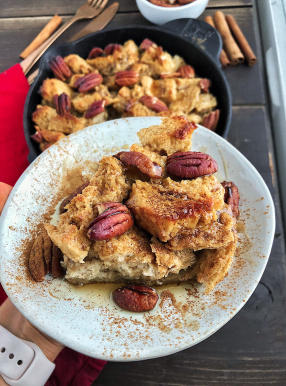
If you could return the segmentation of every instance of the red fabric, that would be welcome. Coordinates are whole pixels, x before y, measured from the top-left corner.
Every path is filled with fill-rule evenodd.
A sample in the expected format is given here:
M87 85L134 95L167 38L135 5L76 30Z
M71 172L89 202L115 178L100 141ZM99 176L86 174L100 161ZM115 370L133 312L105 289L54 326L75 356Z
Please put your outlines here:
M29 86L25 77L19 64L14 66L0 75L0 181L13 186L28 165L27 157L28 155L28 149L26 144L22 125L24 104L28 92ZM71 349L65 348L56 359L56 368L52 375L46 384L48 386L66 386L70 385L77 386L90 386L102 369L106 362L101 360L97 360L75 352ZM0 305L7 296L0 285Z

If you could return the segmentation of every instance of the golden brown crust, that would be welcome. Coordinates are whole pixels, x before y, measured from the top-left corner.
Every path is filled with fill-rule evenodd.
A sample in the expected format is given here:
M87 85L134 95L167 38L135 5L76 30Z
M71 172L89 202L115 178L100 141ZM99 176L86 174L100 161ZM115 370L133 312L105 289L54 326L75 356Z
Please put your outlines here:
M202 123L203 118L216 109L217 102L215 97L209 93L209 80L197 77L192 69L194 78L188 77L182 69L188 67L183 59L177 55L173 56L155 44L149 47L139 47L130 39L122 45L115 44L116 49L102 50L103 54L91 59L86 59L74 54L70 54L62 59L72 74L65 82L58 79L45 79L40 90L43 98L42 104L46 104L50 109L54 107L53 98L65 92L71 100L71 110L69 111L76 119L65 119L55 117L56 112L38 111L33 115L33 121L42 129L69 134L87 126L122 117L156 116L163 117L174 115L184 115L196 123ZM99 73L103 78L103 83L92 90L85 92L78 92L75 82L80 78L91 73ZM85 115L92 103L102 100L105 104L105 112L85 120ZM137 80L135 84L119 85L117 81L118 73L126 71L132 72ZM38 145L42 151L62 137L61 136L44 140ZM157 104L145 105L140 98L157 98ZM55 118L51 123L51 118Z
M176 182L168 178L162 181L162 185L156 184L150 184L146 182L138 181L133 185L130 197L126 204L131 211L137 223L144 229L163 242L173 239L176 235L188 230L194 230L199 222L205 224L217 221L217 216L216 211L221 209L223 205L224 190L220 184L218 184L214 176L206 176L192 180L185 180L180 182Z
M88 185L78 191L65 207L66 212L62 213L57 226L45 224L46 229L52 241L65 256L66 279L72 283L119 282L145 283L149 285L185 281L194 278L205 286L208 293L225 277L230 267L237 242L236 223L229 206L224 201L225 190L214 175L208 175L191 179L175 181L166 175L166 154L173 152L177 149L182 151L190 145L194 128L184 117L175 116L164 119L161 126L154 126L140 131L139 135L143 146L136 144L131 145L131 151L143 154L163 168L163 175L156 179L132 171L132 167L112 156L103 157ZM88 236L88 229L95 224L94 219L101 213L106 204L122 203L128 207L133 215L134 225L122 234L107 240L91 240ZM114 221L109 223L115 224L115 215L119 214L114 212Z
M59 95L63 93L65 93L70 97L72 97L72 90L67 84L62 81L58 79L49 79L49 78L44 80L42 85L40 89L40 92L42 96L47 102L52 103L53 103L53 98L55 95Z
M191 148L192 140L192 134L197 127L189 121L183 116L171 116L173 117L164 118L161 125L152 126L146 129L142 129L138 132L138 136L143 146L152 151L157 152L163 155L170 155L177 151L186 151Z

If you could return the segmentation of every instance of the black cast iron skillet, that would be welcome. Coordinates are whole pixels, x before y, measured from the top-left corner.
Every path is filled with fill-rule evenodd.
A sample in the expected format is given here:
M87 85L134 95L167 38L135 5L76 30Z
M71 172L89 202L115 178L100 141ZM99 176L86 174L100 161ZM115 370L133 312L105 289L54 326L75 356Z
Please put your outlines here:
M172 55L176 54L183 57L187 63L194 67L197 75L211 80L211 92L216 96L218 103L218 107L221 111L220 118L216 133L223 137L227 135L231 118L231 94L226 80L220 68L219 55L222 45L220 37L216 31L211 26L204 22L194 19L180 19L168 23L161 27L153 26L128 26L120 28L110 29L92 34L82 38L74 42L56 46L49 49L42 58L41 61L38 75L31 87L26 100L24 111L24 130L26 139L30 152L28 159L31 162L40 154L39 145L30 138L35 132L34 125L32 119L32 114L36 109L37 105L41 103L41 98L39 90L45 78L54 77L48 63L51 58L57 55L66 56L73 53L86 58L93 47L98 46L103 48L110 43L123 43L130 39L134 40L138 46L146 37L155 42Z

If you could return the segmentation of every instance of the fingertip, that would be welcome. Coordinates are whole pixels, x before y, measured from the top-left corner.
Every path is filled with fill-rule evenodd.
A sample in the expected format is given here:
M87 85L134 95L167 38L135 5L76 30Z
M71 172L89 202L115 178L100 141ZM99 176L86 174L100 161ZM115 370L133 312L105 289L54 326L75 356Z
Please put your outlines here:
M1 182L0 183L0 213L1 213L3 208L10 193L13 187L5 183Z

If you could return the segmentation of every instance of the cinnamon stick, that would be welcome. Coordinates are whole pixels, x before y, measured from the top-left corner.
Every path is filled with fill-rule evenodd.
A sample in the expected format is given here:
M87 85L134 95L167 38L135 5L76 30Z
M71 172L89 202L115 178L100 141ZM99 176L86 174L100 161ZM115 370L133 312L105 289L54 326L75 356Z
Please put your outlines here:
M244 62L244 58L243 54L234 39L232 35L224 15L221 11L217 11L214 15L214 21L216 28L220 34L222 38L223 44L223 46L230 60L231 64L232 65L236 65Z
M253 66L256 63L257 59L250 46L233 16L229 15L226 15L226 20L231 31L233 35L240 47L241 51L242 51L247 62L249 66Z
M224 49L222 49L220 55L220 61L223 67L227 68L230 67L230 61ZM214 28L215 28L215 24L212 17L210 16L206 16L204 20L204 21L210 25Z
M20 57L24 59L27 57L36 49L49 38L52 34L58 27L61 23L63 18L59 17L61 16L55 15L41 31L31 43L26 48L20 55Z

